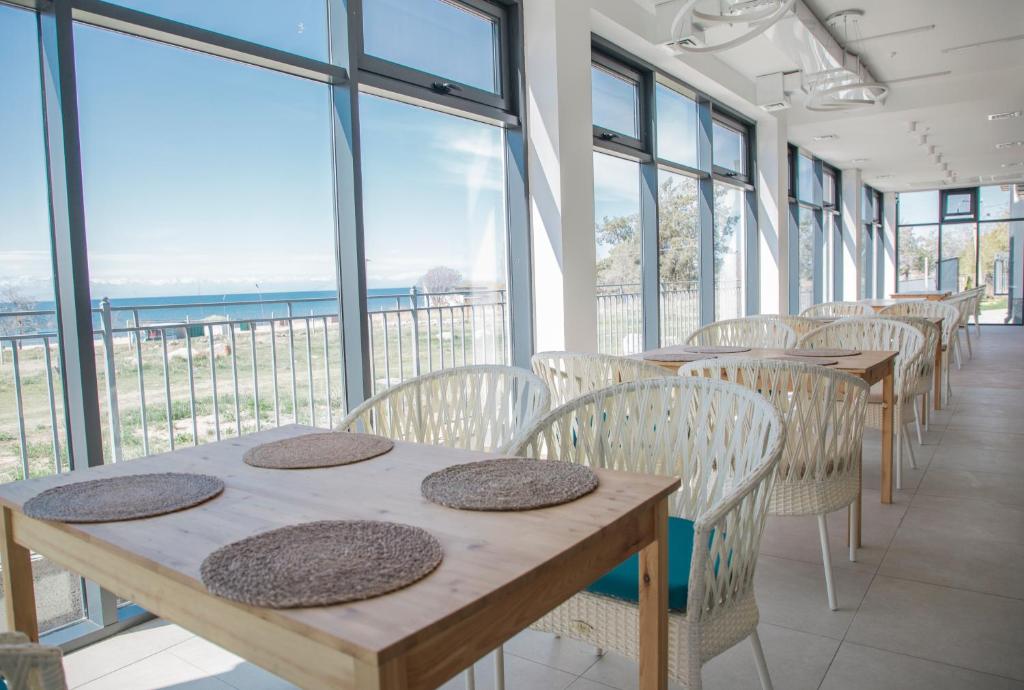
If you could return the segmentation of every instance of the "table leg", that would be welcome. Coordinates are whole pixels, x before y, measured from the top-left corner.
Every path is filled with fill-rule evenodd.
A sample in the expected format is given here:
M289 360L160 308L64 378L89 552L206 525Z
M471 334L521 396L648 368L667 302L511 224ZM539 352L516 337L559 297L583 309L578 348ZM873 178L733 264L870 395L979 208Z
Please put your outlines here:
M893 485L893 451L894 413L894 374L891 370L883 379L883 403L882 436L881 481L881 503L886 504L892 503Z
M668 554L667 530L668 526L668 503L666 497L658 503L654 510L654 540L639 553L639 690L666 690L668 681L668 570L667 566Z
M3 526L0 530L0 565L3 571L3 585L5 593L5 611L7 630L25 633L34 643L39 639L30 551L13 540L12 511L8 508L1 508L0 513L0 522Z
M940 337L936 347L933 390L934 404L934 409L937 411L941 409L942 386L942 346Z

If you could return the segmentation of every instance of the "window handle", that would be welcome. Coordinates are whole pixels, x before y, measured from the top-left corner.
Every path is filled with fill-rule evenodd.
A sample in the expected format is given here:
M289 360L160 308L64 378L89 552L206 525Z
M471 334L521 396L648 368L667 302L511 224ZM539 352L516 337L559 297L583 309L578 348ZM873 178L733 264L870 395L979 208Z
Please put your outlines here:
M606 141L611 141L618 138L619 135L609 132L602 132L599 134L599 138Z
M450 82L432 82L432 89L438 93L449 94L455 91L461 91L462 87L457 84Z

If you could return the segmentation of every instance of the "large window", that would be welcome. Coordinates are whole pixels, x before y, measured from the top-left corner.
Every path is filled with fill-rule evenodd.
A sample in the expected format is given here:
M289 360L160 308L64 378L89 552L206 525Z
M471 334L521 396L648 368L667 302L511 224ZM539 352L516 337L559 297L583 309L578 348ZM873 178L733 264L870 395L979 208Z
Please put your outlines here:
M698 168L697 137L697 104L693 99L659 82L656 87L657 133L657 149L658 157L671 162L694 168Z
M794 145L789 146L790 180L790 283L790 310L796 314L817 303L834 299L836 295L836 254L841 246L841 219L839 211L839 171L817 158L802 152Z
M597 260L597 306L599 351L611 354L632 354L643 349L643 323L641 287L640 216L640 188L639 163L595 151L593 156L594 172L595 225Z
M715 204L714 245L714 274L715 320L737 318L745 314L745 243L744 239L745 231L744 195L742 189L726 184L716 183L714 188Z
M957 292L971 289L976 286L977 250L977 225L973 223L958 223L956 224L944 224L941 228L941 250L939 270L939 284L941 289Z
M659 266L659 307L661 323L661 344L668 345L683 343L688 335L700 326L699 282L700 278L700 228L698 210L699 183L695 178L663 169L659 173L659 217L658 234Z
M815 303L815 261L816 243L815 210L800 206L798 213L799 262L798 267L799 293L799 310L802 311Z
M938 253L938 226L934 225L904 227L900 229L897 249L899 257L897 290L901 292L909 292L933 290L937 289L938 271L937 261Z

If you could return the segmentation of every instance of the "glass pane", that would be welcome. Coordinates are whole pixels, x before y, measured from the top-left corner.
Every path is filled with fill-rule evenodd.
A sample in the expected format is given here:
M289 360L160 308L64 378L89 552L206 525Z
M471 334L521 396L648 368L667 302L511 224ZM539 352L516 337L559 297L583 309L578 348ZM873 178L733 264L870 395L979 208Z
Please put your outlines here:
M59 346L54 315L54 296L39 66L37 25L34 13L0 4L0 72L3 76L3 95L0 99L0 208L0 311L8 314L0 318L0 483L68 471ZM44 631L83 618L80 578L35 554L32 563L39 626ZM22 413L17 412L13 396L21 395Z
M898 251L899 264L898 281L898 292L911 292L937 289L938 226L928 226L900 227L898 235L899 240Z
M826 212L823 215L823 237L821 266L823 266L822 287L822 302L830 302L834 300L834 284L835 280L834 267L834 257L837 214Z
M976 285L976 225L971 222L943 226L941 240L940 289L959 291L971 289Z
M950 193L945 195L945 202L943 212L943 219L948 220L966 218L972 218L974 213L972 205L973 201L973 195L969 193Z
M745 136L741 133L714 121L713 126L713 164L720 167L742 174L746 172L745 162L746 156Z
M882 194L876 192L873 196L873 219L876 224L882 224L884 211L883 204L883 198Z
M900 193L898 197L899 224L933 224L939 222L939 191L924 191L920 192Z
M817 203L815 192L815 184L814 165L812 159L802 154L798 156L798 197L800 201L811 203Z
M799 286L799 310L802 311L815 303L814 296L814 260L815 244L814 213L811 209L800 207L798 215L798 242L799 270L798 274Z
M823 171L823 204L827 206L834 206L836 199L836 180L834 175L827 171Z
M981 220L1001 220L1010 218L1011 196L1011 185L1002 185L1000 186L989 186L980 188L979 213Z
M659 157L677 163L696 168L698 164L697 147L697 107L695 101L659 83L656 88L657 126L657 152Z
M96 308L108 297L113 326L130 330L106 334L96 318L98 389L104 391L108 374L115 380L118 407L108 410L106 394L99 397L105 427L116 418L121 431L116 443L104 444L107 457L133 458L292 421L324 427L342 411L341 365L337 316L329 86L92 27L76 25L75 38L91 292ZM108 373L103 352L112 350L117 370Z
M873 248L874 236L873 229L871 224L862 225L860 263L860 293L862 298L870 298L874 296Z
M699 325L699 243L698 180L667 171L659 170L659 226L658 231L661 335L662 345L681 344Z
M636 353L643 349L642 330L642 311L640 285L641 269L639 226L640 204L640 170L639 163L596 152L593 154L595 201L595 225L597 264L597 314L598 348L600 352L619 355Z
M1022 319L1021 308L1021 249L1024 245L1024 222L1019 221L1008 222L981 223L979 237L979 281L986 287L981 307L981 322L995 324L1020 324Z
M374 387L378 389L435 369L472 364L505 364L508 360L508 347L504 133L499 127L375 96L362 95L360 101L366 266L373 358Z
M493 93L501 93L501 84L498 75L497 22L491 17L454 2L439 0L363 0L364 51L370 55Z
M742 190L725 184L715 183L714 188L715 210L714 235L714 254L715 320L742 317L745 313L744 298L744 229L743 198L744 194Z
M165 18L323 61L328 60L327 13L325 0L220 0L213 2L206 0L113 0L116 4Z
M638 112L638 84L601 66L594 64L591 71L592 79L592 104L594 125L635 138L639 138Z

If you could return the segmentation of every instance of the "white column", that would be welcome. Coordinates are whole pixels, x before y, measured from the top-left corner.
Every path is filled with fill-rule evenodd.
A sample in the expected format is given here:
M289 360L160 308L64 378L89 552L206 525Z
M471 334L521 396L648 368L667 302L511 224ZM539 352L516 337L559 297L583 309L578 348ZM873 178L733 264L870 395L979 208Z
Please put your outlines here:
M886 298L897 290L896 239L897 220L896 215L896 194L892 192L883 193L883 227L884 249L884 294L878 297Z
M860 264L862 233L861 227L862 219L862 184L861 171L857 169L843 169L842 174L842 203L843 237L842 263L843 277L843 300L850 301L860 299Z
M558 349L595 351L597 344L596 315L596 254L593 210L594 206L590 77L591 43L591 19L589 9L580 2L533 2L523 4L527 87L527 117L530 206L533 241L535 339L537 350Z
M757 159L758 222L760 275L760 313L788 313L788 217L788 131L785 113L760 121L756 124Z

